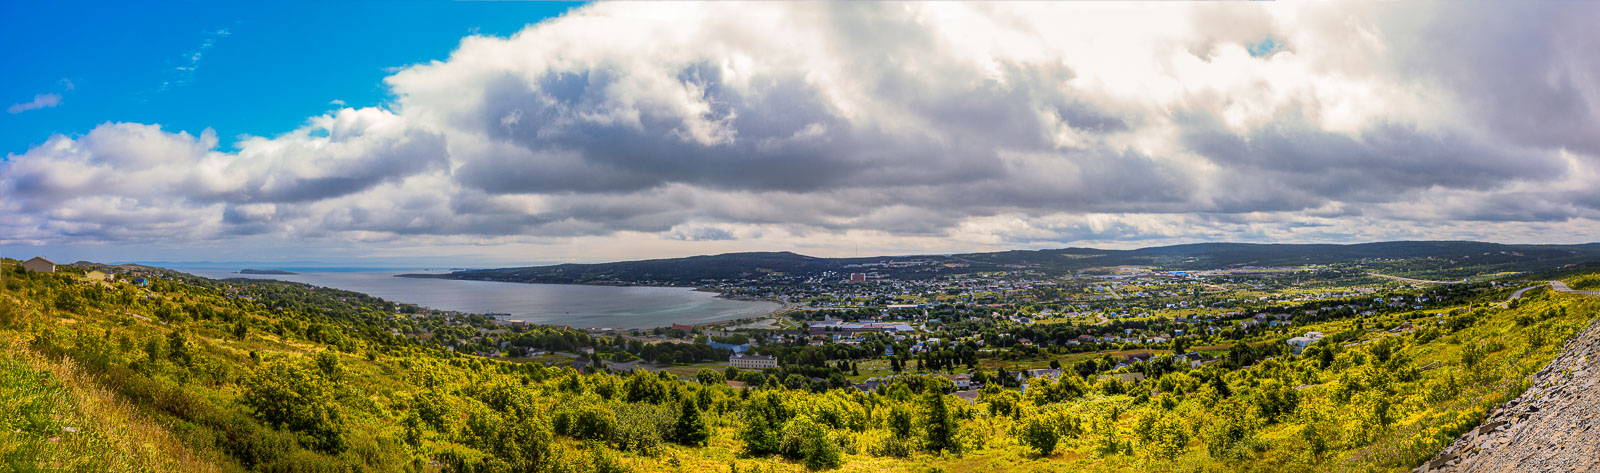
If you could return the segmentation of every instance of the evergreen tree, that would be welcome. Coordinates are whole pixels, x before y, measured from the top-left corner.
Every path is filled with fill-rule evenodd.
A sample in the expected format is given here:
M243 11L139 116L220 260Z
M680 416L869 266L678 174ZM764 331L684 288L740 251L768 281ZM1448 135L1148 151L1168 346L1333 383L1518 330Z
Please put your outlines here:
M677 443L690 446L704 445L710 436L710 431L705 422L703 415L695 406L694 402L687 400L680 405L680 413L672 429L671 440Z
M956 421L945 401L943 394L936 392L928 392L924 399L926 418L924 423L926 431L925 442L926 449L931 452L947 451L954 452L959 452L959 446L956 442Z
M179 330L174 330L168 333L167 340L167 353L170 359L175 363L186 366L190 364L192 357L186 336Z

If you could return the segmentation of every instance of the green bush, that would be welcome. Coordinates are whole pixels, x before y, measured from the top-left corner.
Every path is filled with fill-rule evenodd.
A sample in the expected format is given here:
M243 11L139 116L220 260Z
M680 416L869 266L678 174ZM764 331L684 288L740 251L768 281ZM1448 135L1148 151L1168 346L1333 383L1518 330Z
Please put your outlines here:
M1056 428L1055 416L1050 413L1040 413L1029 417L1022 424L1018 436L1021 443L1035 450L1042 456L1050 456L1056 448L1060 436Z
M646 404L624 404L617 408L617 430L614 436L614 444L620 449L653 456L658 452L661 444L670 434L674 423L675 417L672 409L665 406Z
M573 418L569 433L574 439L585 440L610 441L618 430L618 422L612 410L600 405L590 405L579 408Z
M1600 274L1587 274L1567 279L1566 281L1572 289L1585 290L1600 288Z
M783 394L764 390L750 396L741 414L744 425L738 435L745 445L745 452L752 455L763 455L779 452L782 439L782 426L794 414L783 402Z
M299 363L277 360L266 364L252 377L246 381L242 401L262 420L275 427L284 428L307 435L309 448L329 453L340 453L347 447L342 408L335 400L331 383L319 374Z
M828 438L826 428L814 421L808 416L802 415L792 419L784 425L782 439L779 450L786 457L802 461L805 466L812 470L818 470L839 467L842 463L842 455L837 445Z

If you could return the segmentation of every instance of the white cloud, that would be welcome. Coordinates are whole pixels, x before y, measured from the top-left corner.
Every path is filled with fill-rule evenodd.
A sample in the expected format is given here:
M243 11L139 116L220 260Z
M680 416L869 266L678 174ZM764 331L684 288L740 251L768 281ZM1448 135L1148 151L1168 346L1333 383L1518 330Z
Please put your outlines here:
M233 151L216 150L215 139L135 124L105 124L82 136L56 136L0 168L13 242L57 238L91 241L263 237L442 245L489 242L608 255L794 247L826 252L856 245L941 251L1072 244L1119 246L1211 240L1337 241L1427 237L1520 240L1593 229L1600 212L1592 118L1600 112L1599 69L1583 47L1600 41L1586 26L1600 8L1584 4L1517 6L1518 15L1555 22L1495 23L1499 5L1377 4L786 3L628 4L602 2L530 27L509 38L470 36L446 59L395 70L386 82L396 97L391 108L338 109L284 136L247 138ZM1487 56L1437 46L1458 40L1494 45L1497 37L1516 43ZM1530 100L1513 102L1491 98L1506 86ZM1540 126L1545 113L1570 122ZM1518 44L1538 54L1513 55Z
M52 93L47 93L43 94L36 94L30 102L16 103L7 108L7 112L11 114L19 114L27 111L58 106L61 102L62 97L58 94Z
M158 91L165 91L175 87L180 87L188 84L193 81L203 59L220 39L232 35L229 29L219 29L205 33L199 45L195 48L184 53L179 59L176 64L168 69Z

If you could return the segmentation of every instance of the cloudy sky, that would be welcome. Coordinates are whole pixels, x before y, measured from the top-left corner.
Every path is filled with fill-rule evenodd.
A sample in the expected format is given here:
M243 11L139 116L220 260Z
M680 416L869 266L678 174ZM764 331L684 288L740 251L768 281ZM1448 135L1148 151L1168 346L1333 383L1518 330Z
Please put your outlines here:
M1403 239L1460 239L1537 243L1600 241L1600 18L1595 3L1010 3L596 3L592 4L350 4L329 15L216 7L179 15L101 13L72 28L38 22L63 5L7 6L6 63L25 72L4 79L0 175L0 242L6 255L113 261L318 261L482 265L611 260L757 250L786 250L822 256L956 252L1077 246L1125 248L1200 241L1355 242Z

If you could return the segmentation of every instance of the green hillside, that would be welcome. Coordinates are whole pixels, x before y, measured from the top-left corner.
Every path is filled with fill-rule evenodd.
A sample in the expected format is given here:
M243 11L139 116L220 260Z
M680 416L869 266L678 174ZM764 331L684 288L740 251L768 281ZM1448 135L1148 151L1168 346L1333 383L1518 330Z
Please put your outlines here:
M73 267L56 274L29 274L7 259L0 271L0 398L0 458L6 470L129 471L978 471L1400 471L1412 468L1480 420L1485 410L1526 390L1525 378L1548 362L1600 310L1600 300L1536 289L1510 308L1499 308L1508 291L1474 285L1475 295L1456 306L1323 321L1303 327L1330 335L1299 356L1288 354L1280 336L1270 335L1226 348L1222 361L1195 368L1162 355L1137 366L1149 378L1125 383L1114 376L1035 381L1024 394L991 385L972 404L947 394L953 388L945 378L904 376L869 394L845 388L822 392L784 388L792 381L758 374L704 370L692 382L661 374L581 374L569 367L501 361L451 352L440 341L495 328L487 319L445 317L414 307L301 285L252 281L208 281L151 271L149 286L88 281ZM604 343L576 332L534 326L517 335L569 344ZM730 374L751 384L743 391L721 382ZM1390 331L1405 321L1414 329Z

